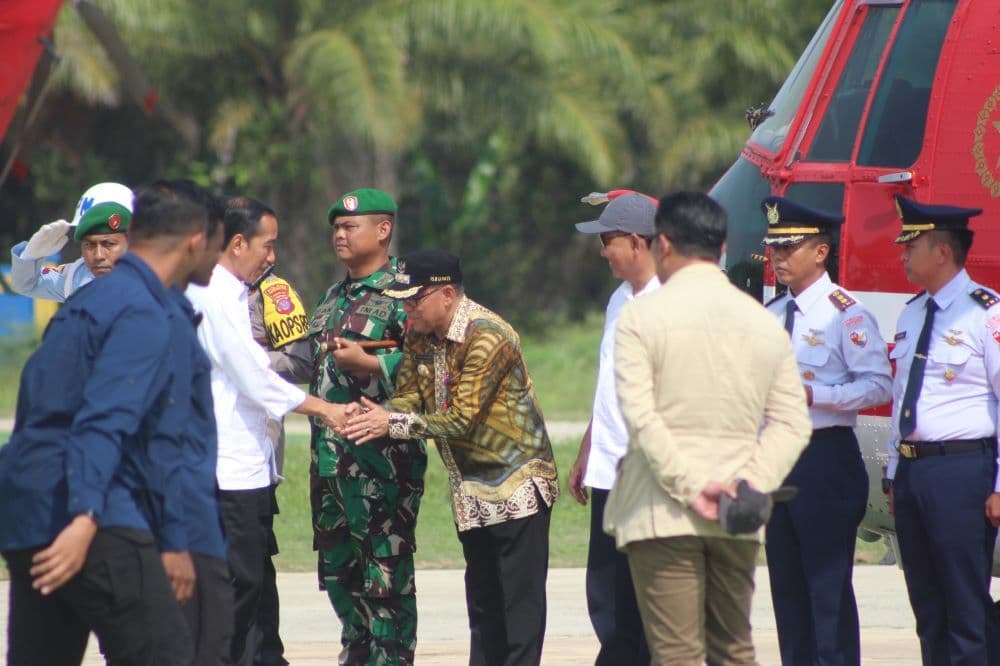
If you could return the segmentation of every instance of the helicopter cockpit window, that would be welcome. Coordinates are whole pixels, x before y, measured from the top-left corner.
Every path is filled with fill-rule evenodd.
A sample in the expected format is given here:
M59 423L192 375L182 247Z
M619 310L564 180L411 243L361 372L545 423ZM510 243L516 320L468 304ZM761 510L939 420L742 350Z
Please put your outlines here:
M872 105L858 155L858 165L904 168L912 165L919 155L923 141L931 89L942 45L957 3L956 0L914 0L908 8L884 69Z
M781 148L793 120L835 23L836 16L839 14L843 0L838 0L831 9L768 108L773 113L755 129L750 140L765 149L774 152Z
M867 14L848 60L845 66L806 158L813 161L832 162L847 162L851 157L863 110L866 102L888 39L899 12L899 6L867 6Z

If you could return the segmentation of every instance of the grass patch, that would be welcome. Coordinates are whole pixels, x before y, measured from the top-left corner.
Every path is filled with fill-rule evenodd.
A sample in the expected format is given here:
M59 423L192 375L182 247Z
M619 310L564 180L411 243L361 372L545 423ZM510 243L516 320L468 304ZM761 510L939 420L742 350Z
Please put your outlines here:
M589 421L596 383L598 354L604 319L603 313L593 313L582 322L554 327L549 335L527 336L521 342L529 372L534 384L545 418L551 420Z
M290 435L287 440L285 459L285 481L279 487L278 494L281 513L276 519L275 527L281 553L275 560L277 568L286 571L301 571L314 570L317 558L312 550L311 518L308 502L309 443L306 435ZM426 475L425 492L418 517L416 563L420 568L464 568L464 560L452 516L446 471L437 452L432 449ZM550 528L550 565L556 567L581 567L585 565L589 526L589 507L581 507L565 492L555 505ZM561 483L565 491L565 477L576 455L578 442L565 441L553 444Z
M20 337L0 337L0 417L8 417L12 418L15 412L16 402L22 367L36 346L36 341L27 335Z

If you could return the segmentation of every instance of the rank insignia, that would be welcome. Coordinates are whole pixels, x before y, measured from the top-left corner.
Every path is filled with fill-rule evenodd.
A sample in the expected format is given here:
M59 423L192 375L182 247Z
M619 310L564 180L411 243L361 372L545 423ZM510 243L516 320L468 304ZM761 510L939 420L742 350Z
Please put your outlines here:
M806 381L811 381L815 379L815 373L810 370L806 370L802 375L803 379L808 380Z
M844 311L856 303L856 300L840 289L838 289L829 294L828 298L839 311Z
M984 308L989 308L998 303L1000 303L1000 296L990 291L983 288L978 288L969 294L976 302Z
M864 348L867 344L867 336L864 330L859 329L851 332L849 337L852 343L859 347Z
M956 375L955 371L949 368L944 372L944 378L947 382L951 382L955 379Z

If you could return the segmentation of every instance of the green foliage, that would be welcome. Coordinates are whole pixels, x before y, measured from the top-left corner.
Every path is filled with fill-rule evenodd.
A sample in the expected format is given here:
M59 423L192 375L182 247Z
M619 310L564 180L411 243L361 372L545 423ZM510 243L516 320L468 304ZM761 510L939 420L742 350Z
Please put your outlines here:
M770 100L830 4L829 0L420 0L353 3L313 0L97 0L162 98L159 113L147 117L122 93L119 72L68 2L58 22L55 39L62 56L48 103L21 156L32 165L28 181L9 180L0 199L0 214L12 222L0 238L7 245L46 221L68 215L82 190L95 181L115 179L134 185L162 176L188 176L221 192L250 194L266 201L281 215L280 270L312 301L339 275L322 215L332 200L353 187L372 186L390 190L400 202L398 248L441 246L462 254L473 294L521 326L541 328L596 308L613 281L591 245L569 226L598 213L577 201L587 192L630 186L659 196L679 187L706 189L735 158L747 136L743 109Z

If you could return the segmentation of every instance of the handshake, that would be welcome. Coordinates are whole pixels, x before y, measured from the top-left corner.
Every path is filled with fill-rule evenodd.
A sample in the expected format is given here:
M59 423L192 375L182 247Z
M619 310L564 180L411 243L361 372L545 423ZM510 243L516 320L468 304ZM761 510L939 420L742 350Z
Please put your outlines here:
M318 404L309 405L313 410L301 412L320 418L324 424L339 436L359 444L385 437L388 433L388 422L389 412L375 402L363 397L360 402L355 402L344 405L327 402L310 396L300 409L305 408L311 400Z

